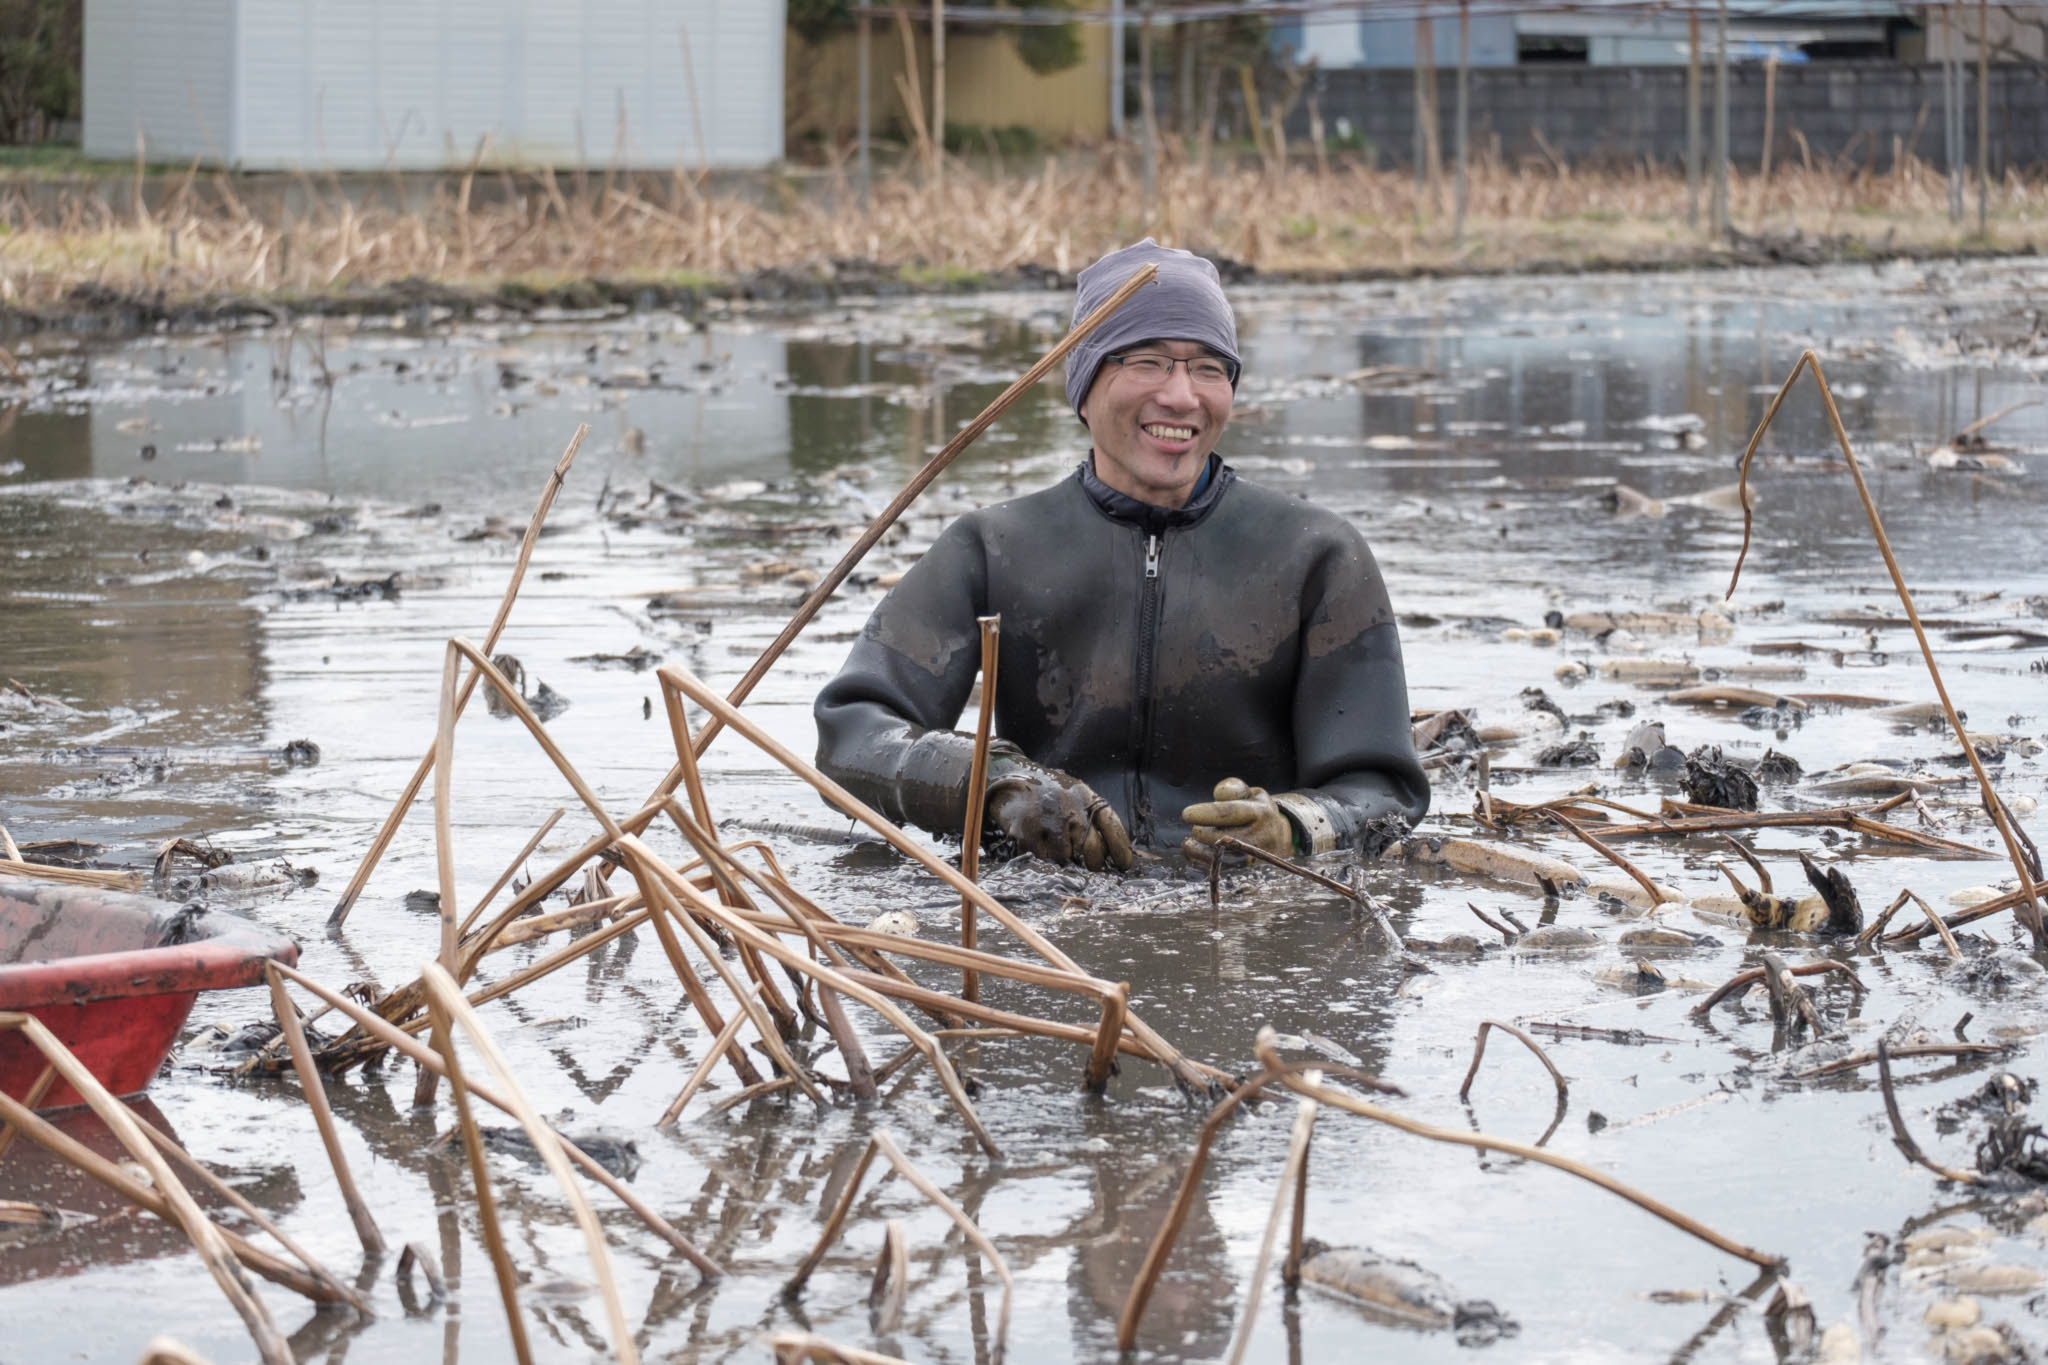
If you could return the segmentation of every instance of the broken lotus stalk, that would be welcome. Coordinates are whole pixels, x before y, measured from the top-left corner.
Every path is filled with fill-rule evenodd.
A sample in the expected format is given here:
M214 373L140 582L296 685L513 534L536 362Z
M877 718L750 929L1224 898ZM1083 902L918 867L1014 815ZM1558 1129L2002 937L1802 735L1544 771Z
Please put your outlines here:
M487 655L495 649L518 594L542 526L590 427L581 423L548 478L523 537L511 579L485 637L484 651ZM340 929L431 772L439 740L435 746L428 751L389 814L330 916L327 924L330 930ZM458 716L480 681L480 674L471 672L454 703L454 711Z
M452 1044L452 1025L459 1024L501 1087L514 1114L563 1192L582 1234L609 1323L612 1352L625 1365L638 1365L639 1355L634 1332L626 1320L603 1232L571 1169L563 1140L539 1115L517 1082L511 1066L452 978L437 962L422 967L431 1006L447 1020L441 1028L451 1083L460 1075ZM468 1122L465 1101L466 1143L474 1137L474 1122ZM488 1181L488 1171L479 1166L475 1174L480 1185ZM516 1299L508 1296L508 1312L517 1314ZM481 1157L480 1147L472 1148L474 1156Z
M1486 1040L1490 1030L1498 1029L1514 1037L1535 1055L1548 1072L1556 1088L1558 1105L1561 1110L1568 1100L1568 1086L1565 1078L1543 1048L1533 1037L1517 1026L1500 1020L1487 1019L1481 1021L1476 1034L1473 1057L1458 1094L1460 1101L1467 1100L1485 1052Z
M987 1260L1004 1286L990 1356L992 1365L1001 1365L1005 1355L1014 1284L1007 1263L976 1223L907 1159L886 1132L876 1132L868 1142L827 1218L816 1243L783 1287L782 1296L792 1300L800 1296L809 1279L840 1232L876 1154L884 1157L893 1169L952 1220L978 1252Z
M980 842L985 802L1000 640L1000 615L977 617L981 648L980 666L981 692L967 792L967 810L964 824L960 872L968 881L978 881ZM977 946L976 910L970 897L961 897L961 946L970 950ZM963 970L962 997L970 1002L980 1000L979 976L971 969Z
M1287 1151L1245 1297L1245 1305L1228 1360L1230 1365L1241 1365L1250 1340L1263 1293L1266 1276L1283 1217L1288 1214L1290 1191L1295 1195L1294 1206L1298 1216L1305 1196L1309 1148L1320 1105L1312 1098L1300 1097ZM1302 1257L1300 1216L1292 1222L1289 1252L1285 1262L1297 1274ZM1319 1086L1323 1072L1313 1069L1303 1073L1303 1080Z

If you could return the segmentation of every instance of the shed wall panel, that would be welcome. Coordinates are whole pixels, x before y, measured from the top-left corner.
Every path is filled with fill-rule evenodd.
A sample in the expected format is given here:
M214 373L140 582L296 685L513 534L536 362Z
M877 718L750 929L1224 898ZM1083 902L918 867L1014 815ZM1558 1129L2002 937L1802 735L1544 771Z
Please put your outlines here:
M84 14L83 112L82 149L89 156L123 159L135 156L139 129L148 159L176 161L199 157L218 162L232 159L235 124L231 94L234 0L184 0L176 5L139 0L92 0Z
M203 109L213 139L165 155L203 155L251 169L368 170L466 165L487 138L486 161L571 166L759 165L778 159L783 149L783 0L619 0L603 4L556 0L202 0L180 7L92 0L88 32L115 24L115 17L155 9L167 31L136 45L123 30L100 42L110 80L132 88L145 67L183 99L182 74L213 62L215 106ZM87 125L102 124L110 155L132 154L134 115L114 100L95 101L88 90ZM143 123L170 126L160 90Z

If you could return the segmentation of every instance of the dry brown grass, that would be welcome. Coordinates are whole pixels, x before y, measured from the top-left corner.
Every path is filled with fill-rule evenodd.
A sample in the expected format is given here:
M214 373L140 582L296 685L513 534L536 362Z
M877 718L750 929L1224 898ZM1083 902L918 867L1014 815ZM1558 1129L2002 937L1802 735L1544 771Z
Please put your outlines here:
M1539 262L1583 263L1703 259L1713 248L1705 229L1688 226L1684 177L1662 170L1508 166L1482 156L1472 168L1463 248L1453 242L1448 183L1430 191L1405 173L1348 162L1212 169L1170 160L1148 205L1132 155L1108 150L1084 164L1049 160L1033 174L992 173L954 164L937 187L908 171L879 176L865 213L843 174L830 171L814 186L765 177L743 193L712 190L684 173L665 182L520 170L448 178L425 207L402 210L301 177L293 211L260 213L247 206L230 177L189 175L157 210L137 215L88 193L35 204L20 190L0 198L0 304L47 309L82 285L177 303L233 295L290 301L359 292L413 278L483 292L510 281L544 289L583 279L710 285L770 268L829 277L847 261L864 262L923 286L958 284L1027 265L1067 272L1144 233L1271 272L1322 273L1512 268ZM1854 239L1843 255L1967 246L2014 249L2039 241L2048 222L2048 182L2009 175L1994 190L1989 234L1947 219L1943 174L1910 156L1887 172L1806 160L1778 169L1768 186L1738 174L1732 189L1736 225L1744 231Z

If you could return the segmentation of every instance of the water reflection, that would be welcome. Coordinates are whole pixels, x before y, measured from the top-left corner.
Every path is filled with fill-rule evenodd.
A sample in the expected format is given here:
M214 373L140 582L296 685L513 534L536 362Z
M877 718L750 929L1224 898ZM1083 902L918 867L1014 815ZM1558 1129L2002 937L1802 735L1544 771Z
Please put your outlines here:
M1058 299L1019 296L842 308L816 317L574 318L441 329L303 325L293 337L171 338L28 357L44 387L0 418L1 606L8 622L3 677L72 709L0 709L0 810L17 839L90 834L131 860L173 832L320 866L325 885L252 911L305 937L310 970L332 982L408 980L433 934L403 894L437 881L426 820L414 816L339 942L316 932L341 882L429 737L443 639L483 632L509 568L515 529L575 420L594 429L540 549L505 644L572 702L549 730L618 809L637 801L672 757L647 677L580 660L639 646L729 686L801 590L917 466L1054 339ZM1547 687L1576 715L1621 698L1664 716L1678 744L1785 745L1811 769L1877 754L1935 758L1944 741L1833 712L1777 737L1594 675L1568 692L1559 664L1619 656L1586 638L1543 648L1501 637L1557 608L1704 604L1724 589L1741 518L1691 505L1620 519L1601 497L1617 481L1660 499L1725 485L1751 425L1802 346L1820 344L1897 546L1930 609L2011 625L2047 587L2031 479L1931 471L1919 455L1963 424L2038 391L2028 359L1959 367L1944 338L2004 309L2028 266L1498 282L1241 291L1248 376L1225 448L1249 476L1340 509L1367 529L1401 610L1415 702L1522 717L1521 689ZM920 1067L871 1113L764 1102L722 1114L723 1077L672 1134L650 1128L706 1047L661 956L627 936L489 1014L543 1110L637 1138L646 1160L635 1187L733 1274L707 1287L605 1205L622 1282L651 1358L758 1359L760 1332L793 1324L918 1358L987 1359L995 1284L901 1181L872 1186L800 1304L779 1297L872 1127L883 1127L997 1239L1020 1280L1011 1359L1101 1359L1138 1260L1170 1201L1198 1119L1152 1068L1129 1063L1100 1105L1075 1097L1081 1057L1049 1042L976 1043L959 1054L1008 1162L975 1158ZM1552 1144L1795 1255L1829 1320L1842 1316L1864 1229L1922 1214L1926 1191L1890 1165L1865 1081L1780 1089L1768 1023L1734 1014L1700 1030L1678 992L1625 997L1594 982L1590 963L1502 953L1409 982L1347 905L1257 873L1232 879L1214 910L1200 884L991 870L989 884L1194 1056L1241 1068L1258 1023L1325 1038L1409 1088L1417 1116L1468 1125L1451 1096L1479 1017L1537 1014L1640 1027L1658 1050L1557 1039L1576 1100ZM1312 1233L1425 1261L1523 1321L1521 1347L1561 1358L1614 1358L1673 1347L1700 1361L1767 1358L1755 1317L1670 1309L1635 1297L1645 1288L1724 1283L1729 1268L1550 1175L1327 1118L1317 1138ZM1802 394L1759 461L1759 524L1732 641L1646 636L1640 647L1733 669L1794 645L1805 689L1924 695L1904 632L1837 620L1885 587L1816 402ZM376 1281L379 1320L347 1333L308 1319L298 1342L335 1360L501 1359L507 1346L458 1151L430 1145L445 1117L411 1112L409 1069L388 1064L335 1085L335 1104L388 1235L432 1247L462 1297L440 1319L408 1317L387 1272ZM1213 1359L1229 1340L1290 1118L1277 1105L1226 1132L1146 1323L1148 1359ZM289 1084L230 1085L187 1065L154 1091L199 1155L249 1171L256 1198L345 1264L351 1246ZM13 1283L0 1307L32 1344L66 1342L77 1302L121 1292L138 1310L90 1343L111 1359L163 1325L223 1358L243 1351L201 1268L127 1232L151 1270L68 1250L64 1291ZM1062 478L1086 438L1050 381L982 439L864 568L900 572L953 512ZM478 713L458 732L457 878L475 897L565 793L514 726ZM887 855L774 835L796 876L848 917L908 907L940 933L953 905ZM1911 953L1863 963L1872 991L1853 1022L1977 1015L1977 1029L2034 1029L2032 996L1974 993ZM749 705L781 740L810 747L808 703L883 587L861 580L842 593ZM1386 867L1371 876L1402 926L1433 937L1473 926L1464 901L1612 930L1605 913ZM1268 1300L1253 1355L1319 1358L1374 1347L1419 1360L1459 1358L1448 1338L1371 1336L1338 1304ZM492 1170L531 1281L588 1280L574 1225L544 1177L508 1159ZM741 746L724 741L708 756L719 816L768 828L830 824L822 806ZM1980 720L2018 734L2041 729L2027 669L2044 651L1938 640ZM864 1309L874 1246L888 1217L906 1218L917 1250L903 1329L875 1340ZM1512 1055L1490 1059L1478 1113L1495 1131L1537 1134L1554 1113L1548 1079ZM1997 875L1994 865L1876 857L1846 842L1833 850L1879 904L1907 880L1929 897ZM598 1343L591 1303L560 1283L529 1298L543 1354L578 1360ZM1521 798L1595 778L1625 800L1660 791L1609 771L1545 772L1528 746L1505 755L1492 780ZM1653 875L1693 885L1714 876L1703 849L1644 848ZM1996 427L2024 466L2048 443L2048 412L2029 408ZM115 785L121 747L164 756L161 782ZM324 746L317 769L249 759L303 734ZM1968 1064L1908 1083L1929 1104L1982 1079ZM1003 986L1003 1006L1077 1019L1075 1001ZM1720 980L1745 947L1730 933L1682 970ZM2012 795L2038 792L2041 769L2016 747L2001 770ZM194 1023L252 1018L249 997L207 998ZM1570 1278L1541 1263L1563 1227L1582 1247ZM1731 1098L1681 1124L1654 1117L1718 1087ZM1439 812L1469 807L1470 778L1444 774ZM494 981L545 951L526 944L485 967ZM396 598L327 591L396 574ZM584 839L573 814L536 861ZM1936 800L1952 834L1978 817ZM1627 721L1591 726L1605 754Z

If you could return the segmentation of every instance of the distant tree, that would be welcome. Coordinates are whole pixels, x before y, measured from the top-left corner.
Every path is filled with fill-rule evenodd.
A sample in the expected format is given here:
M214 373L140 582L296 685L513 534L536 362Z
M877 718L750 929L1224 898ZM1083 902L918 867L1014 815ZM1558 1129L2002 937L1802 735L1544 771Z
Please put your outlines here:
M79 118L82 87L82 0L0 0L0 138L12 143L47 138L51 123Z
M855 6L852 0L787 0L786 25L808 43L820 42L834 32L852 28L855 21Z
M1002 25L1026 65L1039 74L1050 74L1071 68L1082 60L1083 48L1079 23ZM816 43L839 31L850 30L856 23L858 7L854 0L788 0L787 26L806 42ZM1060 10L1074 8L1073 0L1010 0L1011 9ZM879 0L873 8L886 15L889 6Z
M1013 41L1022 60L1036 73L1046 75L1072 68L1083 59L1083 46L1079 23L1070 22L1061 24L1042 24L1020 25L1012 29ZM1072 0L1012 0L1012 7L1020 9L1047 10L1073 9Z

